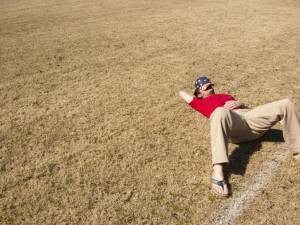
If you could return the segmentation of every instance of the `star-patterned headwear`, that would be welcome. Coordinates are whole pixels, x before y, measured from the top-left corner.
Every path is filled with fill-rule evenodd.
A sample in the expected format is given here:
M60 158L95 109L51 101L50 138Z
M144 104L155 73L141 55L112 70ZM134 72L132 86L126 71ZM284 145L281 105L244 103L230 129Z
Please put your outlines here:
M200 88L200 90L207 90L205 89L211 85L213 86L213 85L209 79L210 78L204 77L200 77L195 81L194 85L196 89Z

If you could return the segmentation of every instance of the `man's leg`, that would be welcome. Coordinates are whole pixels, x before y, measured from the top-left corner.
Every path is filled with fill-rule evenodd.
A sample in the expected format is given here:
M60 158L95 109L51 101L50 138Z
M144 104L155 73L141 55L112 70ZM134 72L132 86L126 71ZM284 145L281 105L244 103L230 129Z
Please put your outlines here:
M246 120L252 130L257 133L265 132L265 131L270 129L276 123L280 121L283 131L283 136L285 141L289 147L290 152L294 154L295 159L299 160L300 158L299 154L300 150L300 117L295 106L289 99L285 99L267 104L256 108L244 114Z
M218 107L210 117L211 127L211 137L212 159L212 163L217 164L228 163L228 144L229 140L233 143L238 143L250 141L258 138L262 136L265 132L257 133L253 133L249 127L246 120L244 118L243 114L239 113L239 111L235 111L225 107Z
M233 111L228 108L221 107L216 109L210 118L211 124L211 140L212 156L213 170L212 179L220 182L220 184L217 182L213 182L212 187L215 191L222 195L228 195L229 190L227 184L220 185L224 179L223 169L223 165L228 162L228 141L232 133L237 141L239 137L240 138L248 137L252 133L248 126L246 122L242 116Z

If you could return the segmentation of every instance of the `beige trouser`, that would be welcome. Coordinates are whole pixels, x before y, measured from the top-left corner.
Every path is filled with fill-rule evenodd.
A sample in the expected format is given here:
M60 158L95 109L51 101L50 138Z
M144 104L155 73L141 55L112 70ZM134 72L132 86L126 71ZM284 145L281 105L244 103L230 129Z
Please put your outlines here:
M228 142L237 143L252 141L260 137L268 130L279 121L281 123L283 131L283 137L289 148L291 153L296 153L300 152L300 117L295 106L289 99L285 99L260 106L252 110L247 109L231 110L225 107L220 107L216 109L210 117L211 127L212 164L221 163L228 163Z

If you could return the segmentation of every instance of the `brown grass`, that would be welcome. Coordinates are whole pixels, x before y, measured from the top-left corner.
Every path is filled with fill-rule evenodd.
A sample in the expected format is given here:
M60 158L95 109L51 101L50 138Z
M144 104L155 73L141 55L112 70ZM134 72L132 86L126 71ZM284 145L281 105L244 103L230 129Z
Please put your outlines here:
M262 0L189 1L85 0L48 1L34 0L1 0L0 5L0 161L0 223L11 224L208 224L215 211L224 202L210 193L211 162L209 136L209 121L191 109L180 100L177 94L180 90L192 91L193 82L198 76L205 75L212 79L218 93L230 93L251 107L284 98L290 98L300 110L300 66L300 5L297 1L281 0L272 1ZM237 220L237 224L295 224L300 221L299 204L294 203L299 193L299 166L289 158L242 217ZM274 149L280 147L281 133L275 130L260 140L239 146L230 144L232 162L227 170L234 194L243 189L245 184L255 176Z

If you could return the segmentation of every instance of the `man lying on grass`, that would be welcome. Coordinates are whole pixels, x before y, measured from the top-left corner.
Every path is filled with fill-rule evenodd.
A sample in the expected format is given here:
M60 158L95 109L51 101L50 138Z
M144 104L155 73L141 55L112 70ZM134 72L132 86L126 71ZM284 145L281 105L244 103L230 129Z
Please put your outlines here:
M215 94L213 85L207 77L201 77L196 80L194 85L196 89L193 96L183 91L179 92L180 97L192 107L205 116L210 119L211 133L211 144L213 169L212 180L212 188L216 193L227 197L229 193L227 182L224 178L223 169L223 165L228 163L228 142L235 143L247 142L259 138L276 123L280 120L283 130L283 137L295 159L300 163L300 117L295 106L289 99L282 100L263 105L251 110L246 107L243 103L235 100L232 96L225 94Z

